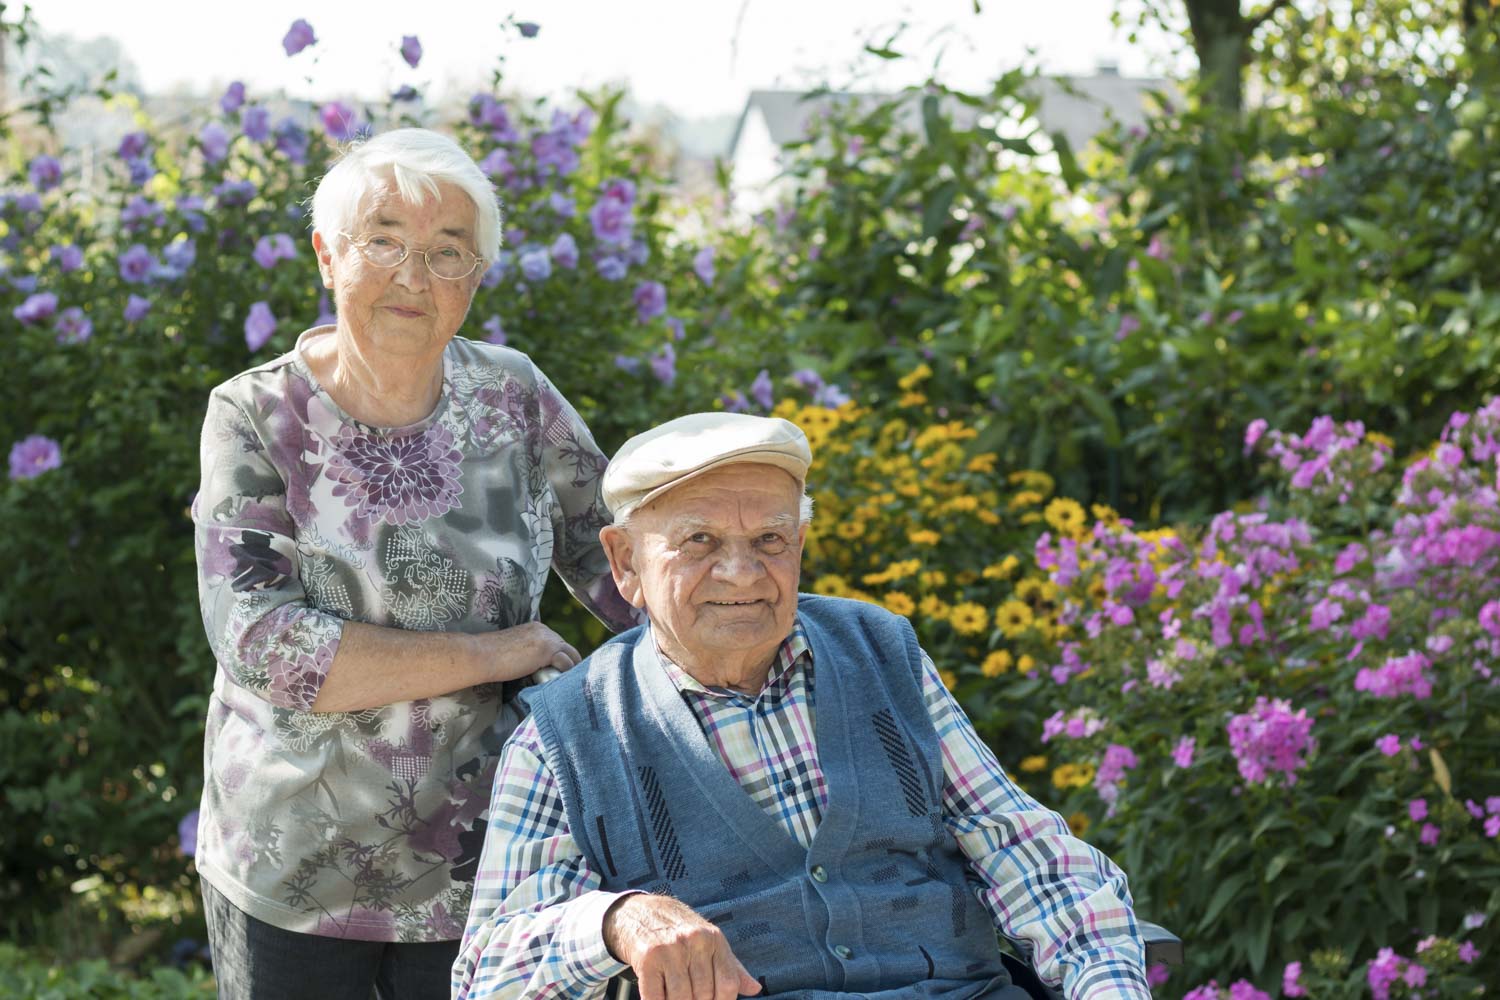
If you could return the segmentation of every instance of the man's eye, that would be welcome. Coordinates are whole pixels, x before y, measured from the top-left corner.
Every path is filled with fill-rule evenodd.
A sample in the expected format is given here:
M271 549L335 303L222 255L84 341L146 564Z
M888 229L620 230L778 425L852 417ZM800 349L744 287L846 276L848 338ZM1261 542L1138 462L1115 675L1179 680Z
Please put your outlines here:
M698 532L688 536L688 542L699 545L705 545L711 542L711 536L705 532Z
M763 551L774 554L781 552L786 548L787 544L786 540L778 534L774 533L768 533L760 537L759 546Z

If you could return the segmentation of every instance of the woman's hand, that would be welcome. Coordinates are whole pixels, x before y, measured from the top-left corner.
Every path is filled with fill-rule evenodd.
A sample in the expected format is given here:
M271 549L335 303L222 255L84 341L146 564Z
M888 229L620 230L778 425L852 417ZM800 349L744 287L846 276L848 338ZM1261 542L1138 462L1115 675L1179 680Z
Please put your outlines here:
M480 644L478 654L486 670L493 674L486 679L495 682L525 678L544 668L566 671L582 660L577 650L548 626L536 620L492 633L482 633L470 637Z

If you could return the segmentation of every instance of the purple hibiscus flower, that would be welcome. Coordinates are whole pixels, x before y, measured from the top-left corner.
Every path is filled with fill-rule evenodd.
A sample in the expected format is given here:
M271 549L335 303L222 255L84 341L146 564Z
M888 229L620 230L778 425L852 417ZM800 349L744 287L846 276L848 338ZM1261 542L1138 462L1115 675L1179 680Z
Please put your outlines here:
M520 34L526 38L535 38L539 32L539 26L536 22L518 22L516 26Z
M72 244L65 245L54 245L50 250L50 257L62 274L70 273L77 270L83 265L84 257L83 250L77 246Z
M186 814L181 820L178 827L179 847L181 853L189 858L195 856L197 848L199 817L199 810L195 808Z
M29 177L34 187L41 193L55 187L60 183L62 173L60 164L58 160L46 154L36 156L29 163Z
M253 303L244 324L244 335L247 346L251 352L257 351L269 341L275 332L278 322L267 303L263 301Z
M60 467L62 460L60 446L55 440L40 434L32 434L14 444L9 453L9 476L12 481L35 478L45 472Z
M222 111L226 116L237 112L245 102L246 94L244 83L240 81L233 81L227 87L219 102Z
M654 281L647 281L637 284L633 296L639 322L646 323L665 312L666 308L666 289L662 283Z
M299 18L293 22L283 39L282 43L287 56L293 56L310 46L316 44L317 40L312 27L306 20Z
M226 157L231 137L222 125L217 122L209 122L199 131L198 140L205 160L209 163L217 163Z
M711 287L714 283L716 277L715 260L715 251L713 247L703 247L694 255L692 267L695 273L705 285Z
M120 276L125 281L132 284L145 282L157 265L157 261L143 244L133 244L120 255L118 263Z
M532 282L542 282L551 276L552 271L551 260L545 247L535 247L521 250L519 261L519 267L526 280Z
M58 306L58 298L54 293L43 292L30 295L21 305L14 308L13 315L20 322L27 325L35 325L46 321L56 313Z
M354 109L349 104L336 100L324 104L320 111L320 118L326 133L334 140L340 142L347 141L355 137L363 126L358 120Z
M774 393L773 384L767 369L761 369L752 383L750 390L750 397L764 410L770 410L774 405Z
M259 105L252 105L245 108L241 115L241 123L242 133L253 142L263 142L270 136L270 114L267 109Z
M91 338L93 326L81 307L74 306L63 310L58 316L54 325L57 342L62 344L82 343Z
M579 258L579 251L574 237L566 232L559 235L549 247L551 257L559 266L569 269L576 268Z
M117 154L122 160L131 161L143 158L150 148L149 139L146 133L142 131L134 131L123 136L118 147Z
M131 294L123 311L123 315L127 322L137 322L145 317L153 306L149 299L133 294Z
M596 270L599 276L605 280L612 281L618 281L624 278L628 269L624 260L614 255L606 255L596 259Z
M400 53L405 62L412 68L416 68L421 60L423 52L422 46L417 36L413 35L405 35L402 39L400 47Z
M674 347L670 343L663 345L661 351L651 357L650 364L652 373L663 385L670 386L675 381L676 373L675 365L676 357Z

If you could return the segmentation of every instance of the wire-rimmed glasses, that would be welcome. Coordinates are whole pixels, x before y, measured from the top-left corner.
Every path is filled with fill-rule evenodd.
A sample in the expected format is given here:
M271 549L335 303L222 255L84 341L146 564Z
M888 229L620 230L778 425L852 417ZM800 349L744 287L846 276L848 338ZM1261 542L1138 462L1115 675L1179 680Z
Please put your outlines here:
M446 244L420 249L410 247L398 237L384 233L370 233L357 236L341 232L370 264L384 268L394 268L403 263L409 254L415 253L422 256L429 271L436 277L446 280L459 280L469 276L484 262L483 258L456 244Z

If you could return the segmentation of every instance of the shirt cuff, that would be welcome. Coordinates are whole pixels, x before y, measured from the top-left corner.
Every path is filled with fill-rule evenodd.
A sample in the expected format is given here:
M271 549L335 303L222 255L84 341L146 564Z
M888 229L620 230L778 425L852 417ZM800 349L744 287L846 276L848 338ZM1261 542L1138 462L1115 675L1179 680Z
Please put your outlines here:
M571 924L578 937L575 943L578 966L590 980L605 982L629 970L630 966L611 955L603 936L603 921L608 910L617 901L627 896L639 894L639 891L613 892L596 890L584 894L575 901L576 910Z

